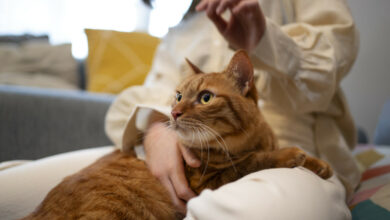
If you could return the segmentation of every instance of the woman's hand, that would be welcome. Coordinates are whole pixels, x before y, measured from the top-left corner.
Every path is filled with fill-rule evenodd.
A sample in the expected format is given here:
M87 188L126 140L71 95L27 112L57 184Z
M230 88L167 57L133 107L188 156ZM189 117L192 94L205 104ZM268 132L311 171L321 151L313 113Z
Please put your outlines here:
M146 162L153 175L156 176L168 191L173 202L180 212L185 214L186 210L186 202L196 195L189 187L185 176L183 162L183 158L188 165L194 167L200 166L200 161L187 149L179 145L176 133L168 128L162 123L157 122L151 125L147 133L144 141L144 145L146 156Z
M250 52L255 48L260 41L265 31L266 25L265 18L261 10L258 0L202 0L196 7L196 11L205 11L210 19L215 25L233 49L244 49ZM231 10L231 16L229 21L227 21L220 15L227 9Z

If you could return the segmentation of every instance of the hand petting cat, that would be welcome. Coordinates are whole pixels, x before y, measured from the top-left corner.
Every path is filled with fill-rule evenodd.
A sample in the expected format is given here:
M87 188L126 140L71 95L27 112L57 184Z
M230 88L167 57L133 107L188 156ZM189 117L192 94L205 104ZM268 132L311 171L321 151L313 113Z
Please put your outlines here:
M185 175L183 163L183 158L188 165L195 168L200 166L200 161L186 148L180 146L178 142L177 135L175 131L168 129L164 123L159 122L151 125L144 140L144 147L146 155L146 163L152 174L160 180L160 181L168 191L173 202L177 209L184 214L186 213L186 206L185 202L197 195L189 188Z
M202 0L196 7L196 11L205 11L210 19L215 25L221 34L228 42L231 48L236 50L239 49L243 49L250 53L257 45L260 41L266 29L266 22L265 17L257 0ZM231 13L230 19L227 22L221 15L228 9Z

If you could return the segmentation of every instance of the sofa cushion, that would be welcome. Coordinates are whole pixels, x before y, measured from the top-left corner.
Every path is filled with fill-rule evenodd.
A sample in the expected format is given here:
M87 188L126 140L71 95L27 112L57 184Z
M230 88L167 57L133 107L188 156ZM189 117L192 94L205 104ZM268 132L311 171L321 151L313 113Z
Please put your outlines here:
M155 50L160 40L145 33L134 32L130 33L113 31L85 29L87 35L89 51L87 62L87 90L95 92L118 93L130 86L143 84L144 80L150 69L154 55Z

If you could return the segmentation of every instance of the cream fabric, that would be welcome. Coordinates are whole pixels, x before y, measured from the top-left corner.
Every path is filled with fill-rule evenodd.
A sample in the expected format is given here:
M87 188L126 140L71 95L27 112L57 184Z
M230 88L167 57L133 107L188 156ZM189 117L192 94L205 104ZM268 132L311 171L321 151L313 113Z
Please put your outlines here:
M328 180L322 180L310 171L301 167L291 169L283 168L265 170L248 175L237 181L232 184L225 185L215 191L205 190L197 197L189 200L186 220L196 220L194 219L211 220L219 219L228 220L236 220L240 219L251 220L263 219L270 220L336 220L351 219L351 214L345 202L345 191L338 179L334 176Z

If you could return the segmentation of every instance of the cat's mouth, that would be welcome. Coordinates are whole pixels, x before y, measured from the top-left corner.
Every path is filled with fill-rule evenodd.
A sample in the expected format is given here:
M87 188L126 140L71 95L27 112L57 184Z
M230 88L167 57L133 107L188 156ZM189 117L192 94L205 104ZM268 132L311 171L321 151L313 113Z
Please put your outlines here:
M176 121L172 120L170 122L170 128L174 130L179 136L183 136L184 135L188 132L188 128L187 128Z
M180 140L185 143L192 145L204 145L215 138L215 136L201 128L201 127L193 125L192 126L185 122L181 123L178 119L178 121L171 121L171 127L177 134Z
M177 121L171 120L170 123L170 127L176 131L183 130L184 129L182 125L181 127L180 125Z
M193 136L191 131L189 131L190 129L185 126L181 125L175 121L171 122L171 128L175 131L179 138L183 141L185 141L190 138L191 134Z
M180 123L181 122L174 121L172 122L171 120L171 127L178 135L181 139L185 139L189 136L194 135L191 133L193 133L192 129L187 126Z

